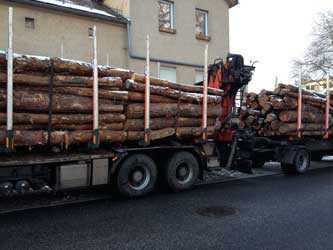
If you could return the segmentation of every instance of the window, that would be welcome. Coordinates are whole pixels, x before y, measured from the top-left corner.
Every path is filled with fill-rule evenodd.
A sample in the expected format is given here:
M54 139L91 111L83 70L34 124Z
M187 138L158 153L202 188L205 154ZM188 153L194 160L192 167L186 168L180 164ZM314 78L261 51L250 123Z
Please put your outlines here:
M196 34L199 35L207 37L208 35L208 13L209 12L197 9L196 10Z
M34 18L26 17L25 18L25 27L31 29L35 29L35 20Z
M161 67L160 70L160 78L166 80L170 82L177 82L177 77L176 68L170 67Z
M204 72L202 71L196 70L195 73L195 83L203 82L204 76Z
M89 38L93 38L94 32L93 28L90 27L88 30L88 32Z
M173 2L167 1L160 1L158 2L159 6L159 26L160 30L173 30L174 28L174 6Z

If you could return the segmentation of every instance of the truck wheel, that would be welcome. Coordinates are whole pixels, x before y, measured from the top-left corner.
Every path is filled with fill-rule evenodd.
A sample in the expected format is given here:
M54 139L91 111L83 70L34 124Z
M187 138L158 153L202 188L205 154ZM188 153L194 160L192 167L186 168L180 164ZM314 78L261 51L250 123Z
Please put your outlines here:
M196 158L190 153L183 151L174 154L167 163L166 168L166 173L165 177L168 185L173 191L178 192L190 189L192 188L199 175L199 164Z
M121 195L128 197L138 197L146 195L153 191L156 182L157 176L157 168L153 160L149 156L141 154L134 154L136 155L129 156L121 165L118 171L117 178L117 188Z
M297 152L295 155L293 164L289 164L281 163L281 165L282 169L285 174L304 174L308 169L309 168L311 159L310 160L310 155L307 150L301 149L297 151Z

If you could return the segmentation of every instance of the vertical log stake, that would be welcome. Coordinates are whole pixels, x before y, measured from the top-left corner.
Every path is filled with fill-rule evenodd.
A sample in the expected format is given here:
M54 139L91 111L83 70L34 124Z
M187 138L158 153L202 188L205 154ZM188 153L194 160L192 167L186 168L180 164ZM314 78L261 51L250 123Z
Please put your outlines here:
M7 61L7 114L7 125L5 141L5 151L7 152L11 152L14 150L13 127L13 45L13 8L9 6L8 15L8 38Z
M149 146L150 140L150 131L151 133L150 126L150 39L148 34L147 36L146 42L146 46L147 54L146 59L145 78L145 102L144 109L145 107L144 122L144 143Z
M208 45L205 46L204 59L204 70L203 89L203 96L202 115L202 131L201 142L206 142L207 138L207 101L208 83L208 49L209 49Z
M90 147L94 149L99 147L99 113L98 84L98 71L97 50L97 41L96 30L96 26L94 26L93 31L93 139L91 144Z
M297 137L300 138L302 137L302 130L301 132L302 126L302 66L300 69L300 76L298 92L297 110Z
M330 82L330 78L329 73L327 76L326 97L325 114L325 133L323 138L326 139L330 138L329 137L329 133L330 121L329 116L330 98L330 88L329 84Z

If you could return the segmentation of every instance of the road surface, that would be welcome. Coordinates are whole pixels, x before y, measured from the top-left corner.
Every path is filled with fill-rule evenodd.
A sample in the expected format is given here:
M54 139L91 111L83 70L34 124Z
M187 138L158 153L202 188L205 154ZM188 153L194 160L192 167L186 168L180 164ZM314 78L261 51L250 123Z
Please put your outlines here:
M0 250L12 250L31 249L36 250L67 249L76 250L94 249L98 250L125 249L192 249L225 249L229 250L236 249L285 249L333 249L333 167L310 171L307 175L294 177L286 177L278 175L247 179L197 187L191 191L177 194L169 193L159 193L143 199L135 200L107 200L48 208L37 209L0 215Z

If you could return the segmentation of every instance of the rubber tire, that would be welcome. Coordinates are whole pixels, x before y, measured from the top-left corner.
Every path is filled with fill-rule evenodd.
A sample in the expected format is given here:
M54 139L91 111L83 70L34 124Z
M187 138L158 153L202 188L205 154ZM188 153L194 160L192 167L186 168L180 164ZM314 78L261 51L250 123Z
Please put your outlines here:
M199 164L197 160L194 156L194 155L190 153L185 151L174 153L168 161L165 168L165 176L166 182L169 188L175 192L179 192L191 189L194 186L195 182L198 178L200 169L199 168ZM176 176L176 171L178 166L184 163L189 167L191 168L192 172L192 177L185 183L180 183Z
M135 154L130 156L126 159L124 161L120 166L117 173L116 179L118 192L123 196L129 198L134 198L141 197L147 195L153 191L156 183L157 177L157 168L155 163L149 156L142 154ZM133 189L129 184L128 178L130 173L137 165L143 165L147 168L150 173L150 178L149 182L146 187L140 190Z
M303 149L299 149L296 154L294 158L294 162L293 164L289 164L281 163L281 167L283 172L288 175L291 174L303 174L308 170L310 166L311 158L309 152ZM301 155L307 159L306 164L307 165L303 168L300 168L297 163L298 159Z

